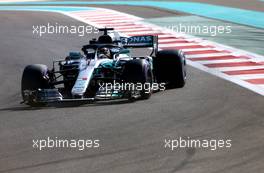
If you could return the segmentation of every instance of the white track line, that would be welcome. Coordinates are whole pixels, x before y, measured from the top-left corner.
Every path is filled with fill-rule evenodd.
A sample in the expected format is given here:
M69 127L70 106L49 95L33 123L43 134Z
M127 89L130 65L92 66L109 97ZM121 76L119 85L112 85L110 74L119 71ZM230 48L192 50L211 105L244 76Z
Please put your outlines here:
M259 65L261 66L246 66L232 67L216 67L213 69L224 72L227 71L233 71L248 70L263 69L264 69L264 65Z
M126 19L118 19L120 20L116 20L102 21L98 21L100 22L96 21L97 24L105 24L108 23L106 24L117 23L115 22L120 23L126 23L129 21ZM89 20L88 18L87 20ZM94 22L93 20L92 22Z
M198 63L205 64L203 65L208 64L213 64L222 63L226 63L241 62L251 62L247 59L230 59L226 60L214 60L200 61L195 61Z
M88 17L87 20L89 20L95 22L106 22L109 21L114 22L118 21L116 22L121 21L126 21L130 19L128 16L127 18L121 17L114 17L105 19L105 18L96 19L92 19Z
M146 27L145 27L140 24L136 24L132 26L115 26L115 30L124 29L138 28L148 28Z
M264 85L262 83L261 85L257 85L260 87L264 89Z
M182 49L183 52L187 52L200 51L204 51L213 50L217 50L214 48L189 48L191 49L185 48L187 49Z
M226 56L232 56L232 54L228 53L208 53L206 54L198 54L190 55L186 55L186 58L204 58L209 57L207 58L211 57Z
M140 32L121 32L128 35L137 35L146 34L144 35L149 34L157 34L161 33L161 31L149 30L151 31L146 31L142 32L138 31Z
M201 45L197 43L174 43L172 44L159 44L160 49L161 48L166 47L173 47L186 46L190 46Z
M161 35L158 35L158 38L161 39L169 37L172 38L179 38L179 35L178 37L174 37L176 36L169 34L165 34L165 33ZM163 33L164 32L160 32L159 34Z
M124 32L138 31L143 31L150 30L150 28L142 28L144 27L140 28L131 28L131 27L128 29L116 29L117 31Z
M237 77L243 80L252 79L260 79L264 78L264 74L246 74L242 75L234 75Z
M158 43L162 43L166 42L164 43L171 42L175 42L179 41L177 42L184 41L193 42L196 40L192 39L180 39L174 38L176 39L161 39L157 40L160 42Z

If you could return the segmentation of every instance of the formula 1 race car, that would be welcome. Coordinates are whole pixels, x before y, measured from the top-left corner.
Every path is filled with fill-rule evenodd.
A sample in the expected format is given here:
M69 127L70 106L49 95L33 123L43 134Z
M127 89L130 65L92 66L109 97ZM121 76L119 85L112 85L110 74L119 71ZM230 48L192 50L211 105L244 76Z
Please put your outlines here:
M82 49L83 53L77 52L71 52L64 60L58 60L53 62L53 66L50 70L46 65L38 64L30 65L26 66L23 72L21 84L21 89L23 101L22 102L31 106L44 105L48 103L67 102L81 102L102 100L123 99L128 99L132 100L139 99L148 99L154 91L163 90L166 88L180 88L184 86L186 81L186 61L183 52L179 50L162 50L158 51L158 37L150 35L136 36L129 37L121 36L111 28L98 29L104 32L98 39L92 39L88 45L84 45ZM148 56L132 57L130 50L133 48L152 48L152 53Z

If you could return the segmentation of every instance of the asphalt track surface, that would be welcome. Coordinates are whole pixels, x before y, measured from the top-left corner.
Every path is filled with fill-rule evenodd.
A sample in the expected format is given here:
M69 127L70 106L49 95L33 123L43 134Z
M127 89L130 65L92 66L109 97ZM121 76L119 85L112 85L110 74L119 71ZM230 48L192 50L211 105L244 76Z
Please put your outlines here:
M0 71L0 118L0 173L9 172L43 172L110 173L145 173L149 172L158 173L188 172L203 173L217 173L230 172L235 173L262 172L264 159L263 118L264 113L263 106L263 97L229 82L188 66L188 82L185 88L166 91L154 94L150 100L128 103L85 105L78 107L40 108L34 109L20 104L20 81L23 68L26 64L41 63L51 65L52 59L56 57L65 57L70 50L79 50L83 44L87 43L89 38L81 37L74 35L48 35L38 38L32 34L32 25L38 25L58 22L64 25L79 25L83 24L61 14L37 12L0 12L0 50L1 54ZM39 139L49 137L54 137L70 139L100 139L100 147L96 149L87 149L83 151L77 151L77 149L45 149L41 151L32 148L32 139ZM180 137L189 137L199 139L232 139L232 148L223 148L213 151L209 149L189 148L179 148L172 151L164 147L164 139L176 139Z

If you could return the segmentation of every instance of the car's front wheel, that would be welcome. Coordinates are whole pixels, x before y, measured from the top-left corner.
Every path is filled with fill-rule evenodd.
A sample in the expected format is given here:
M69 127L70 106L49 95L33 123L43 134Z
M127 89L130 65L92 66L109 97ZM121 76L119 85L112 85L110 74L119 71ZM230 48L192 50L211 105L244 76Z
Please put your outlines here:
M46 65L38 64L32 64L34 65L30 65L26 66L23 72L21 83L21 90L22 98L25 102L26 100L28 104L32 106L35 106L36 104L33 99L35 98L28 97L25 93L26 90L31 91L35 91L39 89L46 89L50 87L48 77L48 68Z

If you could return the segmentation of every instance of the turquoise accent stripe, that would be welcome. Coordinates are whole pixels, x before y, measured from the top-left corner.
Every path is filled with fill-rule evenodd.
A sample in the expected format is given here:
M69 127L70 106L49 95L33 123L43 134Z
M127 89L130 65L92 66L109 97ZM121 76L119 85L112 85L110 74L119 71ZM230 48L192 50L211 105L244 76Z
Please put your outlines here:
M227 21L240 24L261 28L264 28L264 13L262 12L247 10L235 8L220 6L201 3L187 2L181 2L161 1L163 2L155 1L92 1L88 2L80 1L54 1L50 2L46 1L41 1L37 2L22 2L4 3L0 3L1 4L16 4L39 5L94 5L120 5L143 6L147 6L160 8L164 9L184 12L215 19Z
M0 10L3 11L43 11L60 12L70 12L77 11L88 10L92 10L95 8L81 7L75 7L59 6L0 6Z

